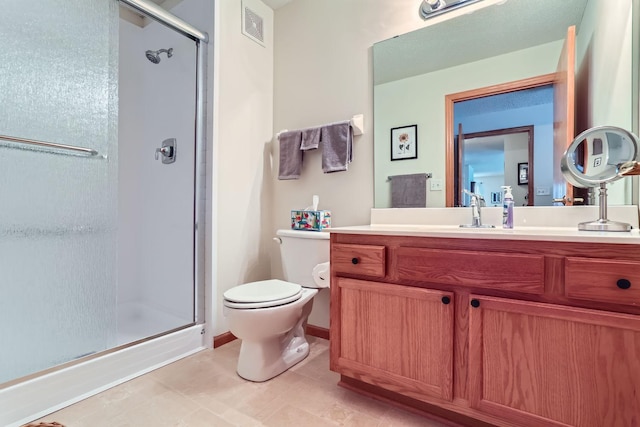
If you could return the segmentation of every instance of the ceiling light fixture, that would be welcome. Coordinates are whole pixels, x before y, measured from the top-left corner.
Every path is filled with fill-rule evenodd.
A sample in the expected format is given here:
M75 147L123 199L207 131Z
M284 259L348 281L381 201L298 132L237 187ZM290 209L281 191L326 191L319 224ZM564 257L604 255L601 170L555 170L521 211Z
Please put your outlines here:
M461 7L475 3L482 0L423 0L420 6L419 11L421 17L426 20L426 19L431 18L440 14L457 9Z

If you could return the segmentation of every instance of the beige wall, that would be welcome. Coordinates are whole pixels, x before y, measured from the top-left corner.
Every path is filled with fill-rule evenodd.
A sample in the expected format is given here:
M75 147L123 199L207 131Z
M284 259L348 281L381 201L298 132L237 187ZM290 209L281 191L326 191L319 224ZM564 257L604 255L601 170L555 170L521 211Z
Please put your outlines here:
M309 206L313 194L320 194L321 208L332 210L334 225L339 226L369 223L369 211L374 202L373 130L372 43L425 26L417 11L419 2L407 0L386 1L295 0L275 13L274 130L301 128L348 118L357 113L365 113L365 134L355 139L354 160L347 172L324 175L321 170L321 153L311 153L305 156L302 178L296 181L276 181L277 162L272 162L273 208L273 233L277 228L289 226L289 209ZM316 300L310 323L328 328L328 292L323 290ZM274 277L281 277L277 247L272 248L272 273ZM527 63L534 70L530 75L542 74L549 71L548 63ZM274 143L270 151L273 159L278 159L278 146ZM444 171L434 164L433 171L443 179ZM443 151L436 147L433 156L444 158ZM599 40L611 36L611 30L606 34L600 33L595 36ZM433 121L441 123L444 119L438 115ZM443 114L442 109L437 107L434 114ZM433 195L432 202L438 202L438 195ZM420 129L421 133L430 127L426 125ZM443 136L434 135L441 140Z
M271 239L277 228L289 228L289 210L309 206L313 194L320 195L320 208L333 210L333 225L340 226L369 223L370 210L373 206L373 129L372 46L375 42L425 26L418 14L419 1L411 0L297 0L276 11L274 41L262 49L240 33L240 0L221 0L216 3L216 53L214 118L215 122L213 193L214 246L212 250L214 287L212 316L217 334L228 330L222 316L221 301L224 290L242 282L270 277L282 277L278 248ZM273 135L279 130L301 128L346 119L357 113L365 114L365 135L355 138L354 161L347 172L322 174L320 152L306 155L301 179L296 181L277 181L278 147ZM316 299L310 324L329 327L328 293L325 289ZM271 13L266 10L267 32L271 31Z
M270 172L265 151L272 136L273 100L273 11L258 0L244 0L245 4L264 18L265 28L265 47L261 46L241 33L241 2L237 0L222 0L216 2L216 38L212 41L216 47L215 67L213 72L215 100L212 113L214 118L213 167L213 203L212 216L213 232L212 265L213 290L210 298L211 310L208 317L215 327L207 333L215 335L228 331L222 312L222 294L229 288L249 281L267 279L271 276L268 248L270 230L270 214L272 203Z
M309 205L313 194L319 194L321 207L332 210L332 221L335 226L369 223L369 211L373 204L373 131L372 46L375 42L422 27L425 23L418 15L418 4L412 0L377 1L353 0L297 0L276 11L274 109L274 130L302 128L347 119L355 114L364 113L365 134L354 139L354 160L347 172L323 174L321 168L321 153L315 152L305 153L301 180L277 181L277 161L279 150L275 141L271 151L274 160L272 177L274 189L274 229L289 226L289 211L294 208L303 208Z
M305 155L301 180L277 181L277 160L272 165L273 205L273 233L278 228L289 227L289 211L294 208L303 208L310 205L313 193L320 196L320 208L332 210L333 226L368 224L373 203L373 145L372 46L375 42L424 26L418 15L418 3L412 0L377 1L365 0L297 0L276 11L274 109L274 130L302 128L351 118L355 114L364 113L365 134L355 138L352 164L346 172L323 174L321 168L321 154L317 151ZM323 327L329 327L329 291L324 289L316 298L309 323ZM272 251L273 277L282 277L279 254L274 244ZM278 159L279 150L275 142L271 151L273 159Z

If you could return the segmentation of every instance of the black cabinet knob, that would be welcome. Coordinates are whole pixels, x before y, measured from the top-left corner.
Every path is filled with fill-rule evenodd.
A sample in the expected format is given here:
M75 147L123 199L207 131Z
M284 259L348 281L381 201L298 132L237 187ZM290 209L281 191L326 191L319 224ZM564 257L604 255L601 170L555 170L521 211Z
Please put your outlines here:
M355 265L359 263L359 259L355 257L353 259L352 257L351 263Z
M629 289L631 286L631 282L627 279L619 279L617 282L617 286L621 289Z
M475 308L479 307L480 305L480 301L476 299L472 299L470 302L471 306Z
M441 298L443 304L448 305L450 302L451 301L449 296L443 296L442 299Z

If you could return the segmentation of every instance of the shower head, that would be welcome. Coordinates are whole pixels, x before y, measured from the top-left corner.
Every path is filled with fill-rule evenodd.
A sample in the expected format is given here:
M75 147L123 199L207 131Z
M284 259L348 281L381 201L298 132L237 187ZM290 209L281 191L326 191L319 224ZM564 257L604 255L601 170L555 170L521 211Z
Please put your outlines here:
M172 57L173 48L169 48L171 49L161 49L157 51L148 50L145 52L147 59L151 62L157 65L160 61L160 56L159 58L160 53L166 52L168 58Z

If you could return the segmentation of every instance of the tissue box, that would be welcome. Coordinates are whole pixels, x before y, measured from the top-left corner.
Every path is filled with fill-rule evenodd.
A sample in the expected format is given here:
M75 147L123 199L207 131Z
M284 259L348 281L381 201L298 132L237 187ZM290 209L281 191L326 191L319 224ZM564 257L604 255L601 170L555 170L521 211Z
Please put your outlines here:
M325 210L320 210L316 211L310 210L291 210L291 228L295 230L299 230L320 231L331 226L331 211Z

